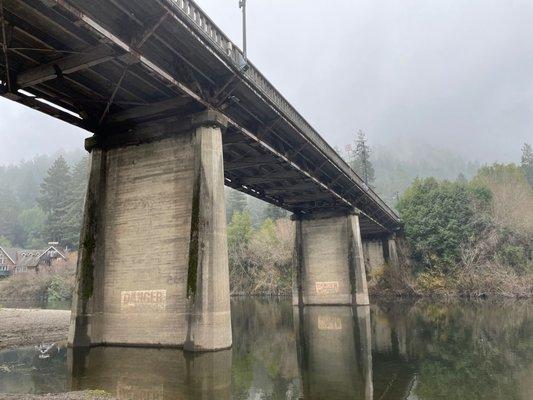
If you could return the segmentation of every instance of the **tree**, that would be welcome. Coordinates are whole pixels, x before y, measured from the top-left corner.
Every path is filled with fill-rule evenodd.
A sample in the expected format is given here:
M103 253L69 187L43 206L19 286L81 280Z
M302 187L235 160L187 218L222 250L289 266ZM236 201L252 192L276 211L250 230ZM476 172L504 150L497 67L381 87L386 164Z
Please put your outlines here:
M72 247L78 247L79 237L83 215L84 203L87 185L88 175L88 157L83 157L73 168L71 179L71 184L66 195L66 207L63 219L65 231L64 236L65 243Z
M19 217L20 209L20 205L18 200L12 191L7 186L0 191L0 235L8 239L14 246L22 246L24 241L24 234L21 227Z
M250 214L246 211L240 212L238 211L233 214L230 224L228 226L228 247L231 248L247 246L252 236L253 231Z
M46 175L41 185L41 193L38 202L40 206L47 215L46 225L43 231L43 236L46 241L58 241L65 244L67 230L64 217L68 207L68 195L71 182L70 168L64 158L60 155L48 170Z
M32 207L34 208L27 209L21 212L20 217L20 222L22 229L24 233L24 243L26 248L41 248L43 243L46 244L42 238L42 234L45 226L46 219L46 215L41 208L37 207ZM41 243L41 246L35 246L36 243Z
M527 180L530 186L533 187L533 151L531 145L527 143L524 143L522 150L521 165Z
M480 185L474 186L459 182L438 181L433 178L427 178L423 180L416 179L412 186L403 194L397 206L405 225L405 234L413 249L414 258L428 269L446 270L454 266L458 262L460 254L460 246L473 241L483 228L477 214L478 210L489 210L491 194L489 189Z
M477 185L482 185L490 189L492 196L491 204L494 221L498 226L529 236L533 230L533 191L526 178L524 169L515 164L503 164L496 163L481 167L472 182Z
M239 212L243 212L247 207L247 199L245 194L232 188L228 188L228 195L225 197L227 198L226 207L227 221L231 221L234 213Z
M365 134L359 129L355 143L355 148L349 150L349 164L361 177L368 187L374 187L375 177L375 172L371 161L370 160L371 149L367 144L367 140Z
M12 243L11 242L8 238L4 236L0 236L0 247L7 248L12 247Z

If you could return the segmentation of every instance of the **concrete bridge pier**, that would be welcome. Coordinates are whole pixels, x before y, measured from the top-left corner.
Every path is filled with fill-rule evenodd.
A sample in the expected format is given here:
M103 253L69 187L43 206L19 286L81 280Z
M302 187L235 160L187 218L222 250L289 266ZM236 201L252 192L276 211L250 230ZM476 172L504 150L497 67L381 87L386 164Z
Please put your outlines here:
M293 305L367 305L369 302L358 213L354 212L349 214L316 213L307 215L294 215L295 227L295 247L293 257Z
M69 346L78 347L106 344L119 345L183 347L187 350L198 351L228 348L232 343L230 309L222 145L222 132L226 121L219 113L205 112L162 123L150 124L88 140L91 164L72 312Z
M399 259L397 249L397 239L395 234L393 234L388 237L387 242L387 246L388 252L387 261L390 266L394 268L398 268L399 266Z

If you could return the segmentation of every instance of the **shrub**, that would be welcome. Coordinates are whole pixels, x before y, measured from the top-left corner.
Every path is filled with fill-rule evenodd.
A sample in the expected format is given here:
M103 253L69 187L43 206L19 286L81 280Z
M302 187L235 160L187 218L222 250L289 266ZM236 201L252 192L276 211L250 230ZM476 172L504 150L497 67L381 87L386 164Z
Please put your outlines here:
M405 224L405 235L413 250L413 256L423 268L444 271L452 269L459 259L460 253L460 245L466 242L474 240L479 230L480 219L476 218L476 208L487 208L486 203L490 197L487 189L479 186L472 188L467 183L459 182L439 182L433 178L428 178L423 180L417 179L405 193L399 201L398 208Z
M291 266L293 242L292 223L286 219L280 219L276 221L267 218L258 229L254 229L247 212L241 213L235 212L228 227L228 239L230 278L230 286L232 294L271 295L289 294L292 286L292 273Z
M10 277L0 281L0 293L2 298L11 300L24 301L40 301L71 300L73 291L75 279L75 259L71 259L55 263L50 267L45 267L41 266L39 272L31 271L15 274Z

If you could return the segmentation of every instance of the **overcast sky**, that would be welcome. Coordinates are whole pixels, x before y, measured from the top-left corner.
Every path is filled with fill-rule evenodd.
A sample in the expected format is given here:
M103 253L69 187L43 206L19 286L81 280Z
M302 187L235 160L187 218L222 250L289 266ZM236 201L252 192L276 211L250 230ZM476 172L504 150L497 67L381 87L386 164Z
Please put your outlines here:
M522 142L533 142L533 0L248 0L248 53L251 60L265 75L331 144L342 146L350 141L358 129L364 129L371 145L408 146L423 143L456 151L471 160L486 161L518 161ZM81 148L86 132L0 98L0 165L42 153L49 153L61 149ZM241 23L237 0L197 0L212 18L237 44L241 45Z

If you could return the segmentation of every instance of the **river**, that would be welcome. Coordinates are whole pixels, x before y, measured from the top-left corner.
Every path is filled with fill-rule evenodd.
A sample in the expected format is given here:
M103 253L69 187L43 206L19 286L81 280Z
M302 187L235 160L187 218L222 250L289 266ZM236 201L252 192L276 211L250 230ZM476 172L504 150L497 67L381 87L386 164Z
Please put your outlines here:
M531 302L499 301L437 303L428 301L408 302L378 302L370 307L309 307L299 310L293 308L288 300L232 299L232 323L234 344L231 350L201 354L192 354L172 349L159 349L98 347L90 350L73 352L62 347L56 355L42 360L32 346L0 351L0 393L45 393L87 389L102 389L122 399L221 399L280 400L292 399L431 400L435 399L460 400L529 400L533 399L533 310Z

